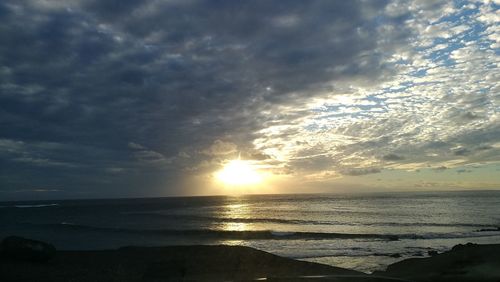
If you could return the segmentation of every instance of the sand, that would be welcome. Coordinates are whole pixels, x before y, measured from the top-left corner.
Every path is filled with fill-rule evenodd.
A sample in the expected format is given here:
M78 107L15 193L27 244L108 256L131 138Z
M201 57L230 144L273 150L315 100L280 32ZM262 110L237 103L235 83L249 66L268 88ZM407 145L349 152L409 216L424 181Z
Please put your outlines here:
M410 259L393 264L384 272L378 272L373 275L367 275L356 271L280 257L263 251L241 246L201 246L127 247L116 250L90 251L58 251L54 258L44 263L27 262L4 257L0 259L0 281L171 281L255 281L260 278L267 278L267 281L500 281L500 245L471 245L456 247L450 251L430 258Z

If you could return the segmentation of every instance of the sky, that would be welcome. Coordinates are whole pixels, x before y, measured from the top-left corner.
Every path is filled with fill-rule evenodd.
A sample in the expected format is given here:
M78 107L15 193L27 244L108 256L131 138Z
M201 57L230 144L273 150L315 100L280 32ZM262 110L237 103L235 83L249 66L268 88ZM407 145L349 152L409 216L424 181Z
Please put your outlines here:
M0 200L75 198L135 197L227 194L232 189L216 181L214 176L227 162L238 158L249 161L266 179L262 184L239 191L247 193L283 193L500 189L500 73L498 69L500 49L500 1L492 1L377 1L296 1L100 0L3 0L0 7Z

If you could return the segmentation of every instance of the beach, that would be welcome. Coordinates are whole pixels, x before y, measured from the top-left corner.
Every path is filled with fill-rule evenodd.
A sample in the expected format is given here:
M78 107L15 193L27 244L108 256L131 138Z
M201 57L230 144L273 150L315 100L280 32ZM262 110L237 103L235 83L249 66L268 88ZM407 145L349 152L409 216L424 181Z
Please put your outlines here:
M60 251L106 250L115 249L125 246L139 246L150 247L184 245L222 245L245 246L264 251L283 257L341 267L367 273L383 270L389 265L405 259L427 257L429 251L445 252L456 245L470 242L478 244L500 244L498 209L500 205L500 192L475 192L382 193L341 195L329 194L262 195L162 198L7 202L0 203L0 238L15 235L50 242Z
M152 247L125 247L114 250L84 251L59 251L51 258L46 261L31 261L26 258L13 257L5 254L0 256L0 281L57 281L208 281L377 281L498 281L500 277L500 245L482 245L469 244L456 246L450 251L427 258L408 259L389 266L386 271L380 271L369 275L361 272L315 263L300 261L281 257L248 247L236 246L212 245Z
M260 195L233 197L201 197L13 202L3 202L0 206L0 233L1 245L0 281L251 281L266 279L265 281L498 281L500 277L500 232L498 217L499 192L434 192L430 193L385 193L361 195Z

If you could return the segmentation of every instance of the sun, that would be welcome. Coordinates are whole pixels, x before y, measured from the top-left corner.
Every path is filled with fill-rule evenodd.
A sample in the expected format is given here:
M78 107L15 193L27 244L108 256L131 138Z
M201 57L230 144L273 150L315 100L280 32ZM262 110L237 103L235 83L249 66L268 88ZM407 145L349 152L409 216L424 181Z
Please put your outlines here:
M243 186L260 184L263 180L263 176L259 172L256 167L251 161L236 159L237 160L232 160L225 164L222 170L218 171L215 175L218 180L227 185Z

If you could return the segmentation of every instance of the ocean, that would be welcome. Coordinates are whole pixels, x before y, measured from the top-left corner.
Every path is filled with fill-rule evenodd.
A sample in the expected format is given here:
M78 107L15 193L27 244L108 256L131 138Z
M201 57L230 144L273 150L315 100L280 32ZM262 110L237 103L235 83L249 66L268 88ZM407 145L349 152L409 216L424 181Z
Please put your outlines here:
M459 243L500 243L500 191L384 193L341 195L327 194L261 195L123 199L45 201L41 202L0 202L0 239L11 234L50 242L59 249L70 250L108 249L131 245L149 246L172 245L215 244L242 245L252 247L285 257L333 265L368 272L384 269L387 265L406 258L428 256L428 251L435 250L442 252Z

